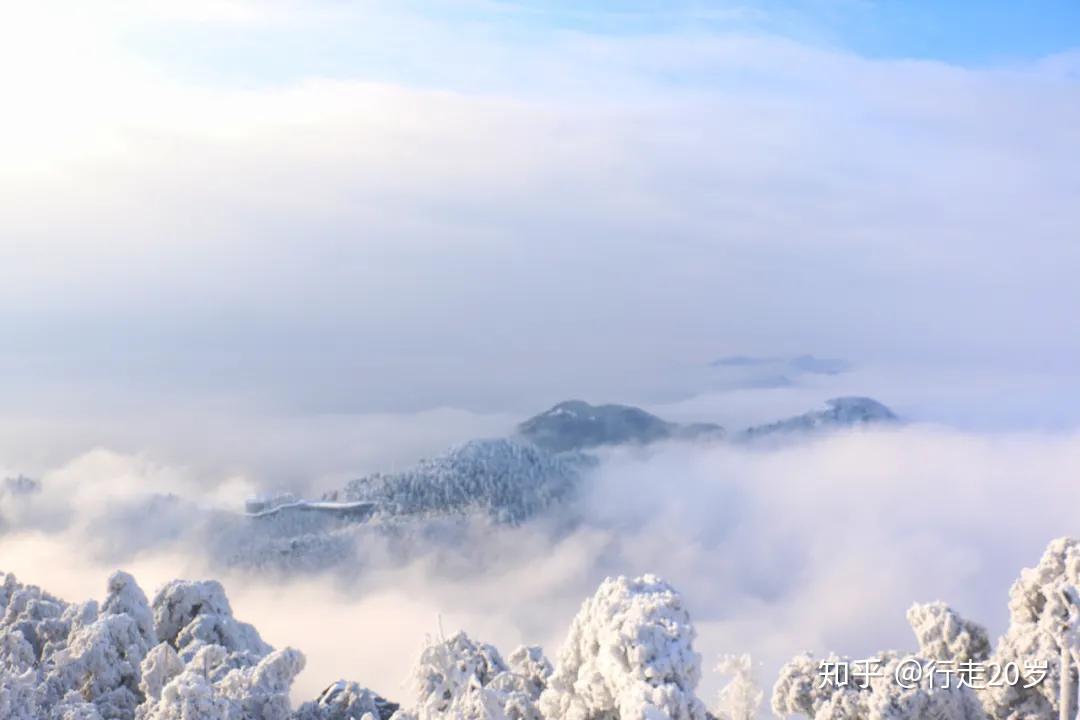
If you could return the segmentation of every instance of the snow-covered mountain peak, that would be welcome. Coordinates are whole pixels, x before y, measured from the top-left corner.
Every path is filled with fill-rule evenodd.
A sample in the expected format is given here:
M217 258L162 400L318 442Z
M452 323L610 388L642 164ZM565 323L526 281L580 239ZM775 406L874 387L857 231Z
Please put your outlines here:
M670 439L687 439L703 437L719 437L724 432L720 426L706 423L689 425L672 423L634 406L613 404L593 405L581 400L572 400L559 403L548 410L521 423L518 427L519 435L539 447L556 453L585 450L602 446L626 444L645 444Z
M765 436L798 433L820 429L835 429L868 425L885 424L899 422L899 417L885 405L869 397L855 396L844 396L826 400L827 409L809 412L772 423L749 428L740 433L739 439L754 439Z

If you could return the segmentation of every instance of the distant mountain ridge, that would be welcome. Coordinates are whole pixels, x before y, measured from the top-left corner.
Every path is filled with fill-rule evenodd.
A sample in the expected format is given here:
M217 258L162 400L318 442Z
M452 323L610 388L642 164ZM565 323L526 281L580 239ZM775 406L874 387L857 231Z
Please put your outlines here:
M637 407L615 404L593 405L581 400L570 400L558 404L550 409L519 424L517 428L518 435L540 448L556 453L586 450L603 446L631 444L643 444L672 439L717 439L723 436L724 430L721 426L709 423L681 424L666 421Z
M599 448L684 440L741 442L769 438L792 438L822 431L897 422L897 416L883 404L866 397L842 397L829 400L826 408L742 431L728 439L718 424L674 424L637 407L613 404L595 405L579 400L565 401L519 424L515 436L468 441L400 472L371 474L348 482L343 489L328 493L317 503L288 496L250 500L242 527L226 523L222 544L232 565L318 570L340 563L356 562L357 543L384 534L397 538L437 536L452 544L455 524L474 516L501 525L520 525L543 515L572 523L574 498L588 480L588 472L601 461L589 451Z
M371 503L385 514L398 517L445 513L484 512L497 522L509 524L521 523L567 497L576 488L580 471L591 463L587 458L553 454L539 447L510 438L471 440L437 457L423 460L409 470L392 474L376 474L350 481L341 494L343 500L352 503Z
M835 429L876 424L887 424L899 422L899 417L885 405L871 398L858 396L836 397L826 401L827 410L813 411L772 423L749 428L741 432L736 438L744 440L783 434L801 433L822 429Z

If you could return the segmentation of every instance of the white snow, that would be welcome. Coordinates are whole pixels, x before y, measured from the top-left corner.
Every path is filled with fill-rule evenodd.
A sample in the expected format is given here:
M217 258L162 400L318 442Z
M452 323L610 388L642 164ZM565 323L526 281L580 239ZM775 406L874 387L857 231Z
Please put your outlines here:
M411 687L417 698L415 707L394 714L394 720L453 720L458 718L474 720L543 720L536 704L552 668L538 647L521 647L511 655L511 663L507 664L493 646L472 641L465 633L458 633L447 640L430 644L423 652L412 676Z
M171 580L149 601L132 576L118 571L108 579L104 601L66 602L0 573L0 720L568 720L754 720L763 697L755 682L750 656L725 656L717 670L731 679L720 695L714 716L694 693L702 672L690 616L679 593L657 576L609 578L585 601L574 619L555 668L537 645L520 647L505 659L495 647L460 634L430 643L420 655L403 708L353 681L335 681L315 699L292 708L288 693L306 661L300 650L271 648L253 627L236 619L221 585L214 581ZM1024 570L1010 592L1010 626L993 649L984 629L941 602L913 605L907 614L919 649L878 653L878 671L865 682L835 686L822 681L820 661L809 655L798 655L783 667L772 691L771 710L780 717L800 715L817 720L1075 720L1080 627L1080 542L1072 539L1053 540L1037 566ZM984 689L941 684L929 670L937 663L1016 663L1023 673L1022 681ZM896 681L896 668L913 663L924 669L922 677L906 688ZM1048 671L1043 682L1033 683L1030 661L1043 661ZM855 663L852 659L830 655L830 663Z
M622 577L606 580L593 597L586 600L573 622L555 671L540 698L540 708L545 717L578 720L609 716L627 720L705 720L705 707L694 694L700 675L700 656L693 650L694 630L680 595L670 586L655 576L647 575L636 579Z
M784 666L773 690L772 709L780 717L797 714L818 720L980 720L1075 720L1077 703L1077 664L1080 646L1080 542L1066 537L1052 541L1036 567L1024 569L1009 593L1010 625L992 652L986 631L941 602L915 605L906 614L920 647L917 654L881 652L880 676L871 678L865 688L853 683L841 688L821 681L821 663L808 655L797 656ZM930 668L945 662L958 669L964 663L988 663L984 666L1003 668L1013 662L1020 674L1013 682L990 683L988 678L944 687L940 675L933 683ZM925 672L917 687L906 689L895 680L898 663L920 663ZM833 655L825 659L828 663L852 663L850 659Z

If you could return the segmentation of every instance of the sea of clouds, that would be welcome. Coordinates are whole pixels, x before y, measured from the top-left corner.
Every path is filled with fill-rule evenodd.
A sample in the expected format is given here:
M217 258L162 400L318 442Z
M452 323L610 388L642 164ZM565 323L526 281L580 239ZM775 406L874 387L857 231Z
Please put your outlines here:
M659 572L685 593L708 665L718 652L754 652L766 682L782 660L804 649L860 654L913 643L902 617L909 603L941 598L1000 632L1009 582L1056 536L1077 533L1080 402L1073 315L1077 258L1077 53L981 66L863 57L827 44L808 44L742 26L678 17L677 30L655 33L523 28L469 13L433 18L400 3L125 2L53 2L14 8L0 29L0 78L10 98L0 123L1 266L0 471L41 480L40 494L0 496L0 567L72 600L100 596L112 568L132 570L149 592L170 577L219 577L242 619L255 623L272 644L299 646L310 658L296 691L305 698L341 675L393 696L427 635L460 628L502 647L537 641L553 655L578 605L607 574ZM465 439L509 433L515 422L564 398L640 403L672 420L717 421L732 429L806 411L837 394L874 395L913 423L765 447L675 445L607 452L575 508L582 521L568 534L539 521L516 528L475 527L454 547L417 543L405 560L376 548L361 572L284 577L220 566L206 524L256 492L290 490L312 496L365 472L398 469ZM837 377L731 377L707 366L718 355L746 352L787 357L813 349L853 360L855 369Z
M765 685L785 659L803 650L869 655L881 649L914 646L903 613L912 603L941 599L998 633L1005 627L1007 590L1021 568L1034 564L1050 538L1078 533L1076 468L1080 463L1080 435L1070 430L993 430L964 428L915 420L903 426L840 432L773 443L672 444L604 450L573 506L576 525L542 517L515 528L479 521L451 537L435 535L412 540L405 553L390 543L363 552L363 565L296 574L239 568L222 562L209 518L239 511L246 496L289 485L281 476L259 474L283 451L271 443L249 445L248 469L225 472L214 454L188 464L164 462L153 453L89 449L40 471L41 492L1 498L3 569L69 599L99 597L109 571L124 567L150 591L172 577L221 579L240 618L255 624L272 645L300 647L310 662L296 684L295 697L308 698L337 677L349 677L394 698L426 638L461 629L506 649L523 642L540 643L554 656L580 603L606 575L658 573L683 592L699 631L698 647L708 668L720 653L753 653ZM391 467L410 453L429 454L473 432L506 432L508 417L447 412L419 415L408 423L402 417L353 419L356 437L398 438L364 459L375 469ZM326 472L297 481L297 491L331 485L362 457L354 449L312 464ZM706 673L702 691L710 697L721 680ZM701 417L717 396L690 401ZM763 403L780 396L775 388L756 391ZM807 391L801 386L790 391L799 401ZM325 426L306 422L315 436ZM296 426L293 438L308 437Z

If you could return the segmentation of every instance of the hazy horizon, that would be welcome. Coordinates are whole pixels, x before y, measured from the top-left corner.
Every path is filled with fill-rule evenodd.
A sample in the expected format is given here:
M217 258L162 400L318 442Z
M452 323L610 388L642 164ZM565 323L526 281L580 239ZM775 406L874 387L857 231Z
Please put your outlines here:
M711 670L721 654L750 652L765 691L797 652L866 654L915 645L903 616L912 603L946 600L997 638L1010 631L1009 586L1055 536L1080 536L1073 503L1080 501L1080 283L1080 5L1073 1L709 0L307 0L44 0L0 9L0 329L0 568L73 602L103 597L111 570L130 569L149 595L174 577L221 579L239 620L254 622L269 643L306 652L308 668L267 693L298 706L341 677L411 704L407 676L422 648L460 629L508 654L519 643L541 643L553 663L583 602L607 577L659 574L683 595L649 595L666 612L684 600L697 629L702 698L711 709L723 679ZM569 398L637 406L675 423L720 423L730 439L641 443L632 437L566 454L506 439L521 421ZM349 481L379 473L390 489L362 522L257 522L242 509L250 496L348 497ZM834 396L870 396L903 421L817 419L775 443L739 443L739 430L815 411ZM0 621L0 715L31 676L43 688L50 659L16 674L4 649L25 642ZM512 522L460 488L506 503L537 501ZM134 663L119 686L137 702L153 703ZM442 501L413 512L392 491ZM446 460L442 453L475 439L476 457ZM250 670L258 652L226 661Z

